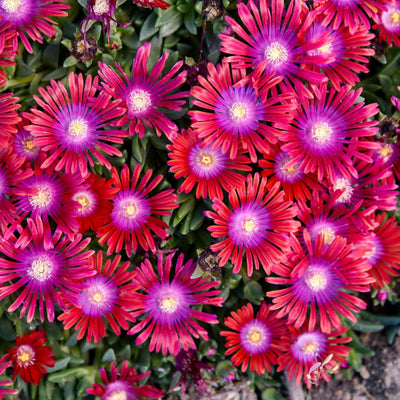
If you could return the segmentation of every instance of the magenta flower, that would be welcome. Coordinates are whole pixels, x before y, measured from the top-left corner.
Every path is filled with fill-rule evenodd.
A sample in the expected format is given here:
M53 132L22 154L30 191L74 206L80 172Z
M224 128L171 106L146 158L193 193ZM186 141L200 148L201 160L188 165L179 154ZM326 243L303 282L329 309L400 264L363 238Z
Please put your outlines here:
M0 149L6 147L12 140L17 131L16 125L20 122L21 118L16 111L20 108L20 104L18 104L19 98L15 97L10 93L2 93L0 96L0 122L1 120L0 129Z
M19 391L18 389L6 388L7 387L12 386L13 382L8 380L0 380L0 399L4 399L4 396L16 395L20 392ZM0 377L13 363L13 361L9 359L9 354L6 354L0 358Z
M385 9L381 10L374 18L377 22L372 28L379 31L379 39L386 42L390 46L393 42L395 46L400 47L400 3L398 0L391 3L385 3Z
M141 345L150 337L149 350L159 352L161 349L163 355L170 354L177 355L182 347L184 350L197 349L193 337L208 340L208 333L196 320L211 324L218 323L216 316L196 309L192 307L204 304L217 306L221 306L224 301L223 297L216 297L222 292L218 289L210 290L219 285L219 281L207 282L208 277L190 278L196 268L196 263L190 260L183 264L183 254L179 255L173 272L171 271L173 254L169 254L164 260L162 255L158 255L157 276L153 267L147 259L135 270L136 274L133 281L137 286L136 291L132 293L132 299L133 305L131 309L136 316L143 316L142 321L136 324L127 334L135 334L141 332L136 340L136 344Z
M95 274L94 270L90 268L88 259L95 252L91 251L83 251L90 242L90 238L82 239L81 234L77 234L72 242L57 228L54 234L48 226L44 225L39 216L34 219L28 219L26 228L20 231L18 236L13 235L6 241L0 241L0 251L8 258L0 258L0 300L5 298L16 292L20 294L7 310L11 313L21 306L20 319L27 313L27 321L31 322L38 307L41 322L45 321L45 313L49 322L53 322L55 314L54 309L55 304L64 310L66 308L60 294L73 288L74 280L84 278Z
M121 106L125 107L125 113L121 120L121 124L129 123L129 132L131 136L138 132L140 138L144 136L147 127L153 129L159 137L163 133L170 139L174 138L178 130L177 125L158 109L164 108L176 111L181 111L189 92L182 92L172 93L183 84L186 78L186 72L182 71L178 74L183 62L178 62L165 74L161 75L169 55L165 51L148 75L147 70L147 65L151 49L151 43L147 42L138 48L136 56L133 60L131 79L127 76L120 65L116 64L117 69L122 77L110 67L103 63L99 63L99 73L104 88L109 94L122 102Z
M98 77L93 80L90 74L84 82L83 75L71 73L68 77L69 91L64 87L62 82L51 81L51 85L45 89L39 88L41 97L34 95L35 100L44 111L32 107L30 113L23 113L25 117L31 121L31 125L27 125L26 129L30 131L35 138L33 144L41 147L43 151L49 152L48 156L41 164L41 168L54 167L55 171L64 170L69 173L80 172L84 178L88 172L88 163L93 168L95 160L111 170L111 165L103 153L112 156L121 156L122 152L108 143L123 143L123 137L128 136L124 130L104 129L113 126L118 126L119 122L118 118L123 114L124 110L118 107L119 102L111 100L109 96L103 91L98 92L96 88Z

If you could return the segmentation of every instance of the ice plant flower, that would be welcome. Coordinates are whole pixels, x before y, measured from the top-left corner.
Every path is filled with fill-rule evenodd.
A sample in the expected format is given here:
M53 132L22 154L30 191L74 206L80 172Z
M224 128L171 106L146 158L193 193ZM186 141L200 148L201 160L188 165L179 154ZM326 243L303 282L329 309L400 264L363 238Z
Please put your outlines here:
M220 34L221 42L221 50L228 55L225 60L235 68L256 68L267 75L273 73L284 78L279 85L283 92L295 91L300 95L308 96L308 90L302 81L317 83L328 80L323 74L303 68L303 64L323 63L330 60L330 54L311 55L307 53L326 44L327 33L306 43L300 42L298 35L304 21L303 15L304 5L301 1L291 0L286 10L283 0L260 0L256 2L250 0L247 5L243 2L238 4L239 19L245 27L245 29L231 17L224 17L239 38L232 35Z
M372 28L379 31L379 40L384 41L390 46L393 42L395 46L400 47L400 1L395 1L391 4L385 1L385 10L381 10L381 11L375 18L377 23Z
M178 61L166 74L161 75L169 55L166 51L156 63L151 72L147 73L147 66L152 44L148 42L140 46L133 61L131 78L129 78L117 62L116 67L121 76L112 68L103 63L99 62L99 73L104 89L112 96L122 101L122 105L125 109L125 114L121 119L121 124L129 123L129 134L132 136L137 133L141 139L144 135L147 128L154 129L158 137L163 133L170 139L174 138L178 130L177 125L158 109L163 108L176 111L180 111L185 103L188 92L173 92L183 84L186 78L186 71L177 72L182 68L183 61Z
M247 275L251 276L254 268L259 270L260 264L267 274L270 274L272 265L285 258L285 252L290 249L289 233L295 233L301 224L294 220L296 213L296 207L289 201L284 200L284 192L279 190L278 182L267 192L266 190L267 182L266 178L261 178L257 172L253 177L249 174L245 184L229 193L229 200L230 208L220 200L215 198L212 206L214 211L205 211L205 215L214 220L214 224L208 228L212 237L222 240L212 245L211 250L218 253L218 257L221 257L219 265L224 266L230 258L233 265L233 272L238 274L245 258L247 265Z
M212 145L202 146L202 141L190 130L183 130L181 134L176 136L172 144L166 146L169 151L169 159L168 163L171 172L175 173L174 177L177 179L184 177L184 181L179 187L178 192L190 193L196 185L196 198L218 198L222 200L224 191L227 192L238 187L245 180L245 176L235 171L251 171L250 159L238 153L235 158L231 159L218 148L213 149Z
M225 355L232 355L232 361L234 366L240 367L243 373L249 368L251 372L255 372L259 375L265 374L265 371L271 372L271 366L276 365L277 357L282 349L280 342L282 336L286 334L286 320L277 318L264 301L255 317L252 304L250 303L231 313L231 316L225 318L224 324L232 330L226 331L221 331L220 334L225 337L227 342L225 345L226 350Z
M308 317L308 326L311 331L316 327L320 328L322 332L330 333L333 327L339 329L342 325L339 315L345 316L355 323L357 320L354 314L365 308L367 304L355 295L359 292L368 292L374 279L370 277L368 272L371 267L365 259L352 255L353 246L344 238L337 236L329 246L325 246L325 241L322 235L317 236L315 246L312 245L310 237L305 229L303 234L307 250L290 257L287 263L275 266L274 271L280 277L267 277L266 281L275 285L285 285L285 288L267 292L267 296L273 298L271 310L279 310L277 317L287 317L288 323L296 328L302 327Z
M34 145L33 141L35 136L32 136L30 132L25 129L25 125L30 123L26 120L24 118L22 122L17 125L18 129L13 138L12 144L15 152L19 157L23 157L30 162L34 162L39 158L40 147Z
M8 309L11 313L21 306L20 319L27 313L27 321L31 322L38 308L40 320L44 321L46 316L49 322L54 321L55 313L55 305L66 310L64 302L60 296L60 292L67 292L73 288L74 280L88 277L96 273L89 265L88 259L94 251L84 251L91 238L82 239L81 234L76 234L72 242L57 228L54 234L48 226L44 225L39 216L34 219L28 219L26 228L20 231L19 236L11 235L8 240L0 241L0 251L5 257L0 259L0 301L17 292L18 296Z
M65 0L57 0L53 1L41 0L2 0L0 3L0 26L7 25L8 32L12 34L13 45L13 50L17 52L18 46L18 37L28 52L33 54L33 50L29 40L43 43L43 39L42 34L51 37L55 35L56 31L53 25L58 24L50 17L64 17L68 15L64 10L70 9L70 5L66 4Z
M15 32L10 32L10 28L14 25L11 22L3 24L0 21L0 67L10 67L16 64L14 60L16 55L16 50L13 45L13 37L15 36ZM7 75L5 71L1 68L0 71L0 88L6 84L7 80Z
M124 309L130 305L129 292L135 289L133 283L126 283L132 279L133 273L128 271L129 261L120 265L121 259L120 255L115 256L111 262L110 258L103 263L103 256L101 250L97 254L92 256L89 261L96 271L96 275L83 280L78 283L74 293L70 292L66 298L66 307L69 309L59 316L58 320L63 321L64 329L69 329L73 327L78 331L77 339L79 340L86 336L86 341L90 342L93 338L95 343L99 342L100 338L106 336L106 328L105 321L106 319L116 335L121 335L121 328L125 330L129 329L128 321L135 322L135 318Z
M144 7L159 8L163 10L164 10L171 6L172 5L162 0L133 0L135 3Z
M46 345L47 340L46 333L43 329L38 331L34 331L21 337L17 336L16 341L16 345L7 350L14 367L13 379L15 380L18 375L21 377L24 382L31 382L36 385L38 385L42 378L47 372L45 367L53 367L55 364L54 355L51 347Z
M11 386L12 386L13 382L8 380L0 380L0 400L1 400L5 397L3 396L8 396L15 395L19 393L19 389L5 388ZM9 354L6 354L0 358L0 378L6 370L8 368L13 364L12 360L9 359Z
M369 141L359 139L372 136L378 131L377 122L369 119L378 113L378 107L376 103L366 105L362 102L356 103L362 89L355 91L348 85L341 88L338 92L334 88L328 89L326 85L321 85L318 89L314 88L314 98L301 100L290 126L282 135L281 140L286 143L281 148L290 155L291 161L286 164L287 168L296 165L306 174L316 172L319 182L325 176L332 182L335 176L336 167L347 180L351 176L357 177L357 172L354 166L351 157L371 162L371 158L361 151L375 148L379 145Z
M132 175L132 180L130 183L130 174L128 166L125 164L122 169L120 176L114 167L112 173L112 178L114 186L118 188L118 192L112 202L113 206L110 216L109 221L99 228L97 234L100 244L107 243L108 247L107 254L118 253L124 248L126 253L130 258L132 251L136 251L139 245L143 250L155 252L156 248L152 233L163 239L167 237L168 224L155 216L170 215L172 210L178 207L176 196L173 189L168 189L153 195L150 195L163 179L163 175L159 175L150 181L153 171L149 169L139 181L141 166L137 164Z
M312 383L308 375L313 366L318 362L322 362L331 356L330 361L326 363L326 368L331 368L336 365L340 365L346 362L346 357L348 357L350 349L346 344L352 340L351 337L342 336L347 332L348 328L340 328L333 330L329 335L317 329L313 329L309 330L305 327L299 329L289 326L288 335L281 338L281 345L285 349L279 358L277 371L287 370L288 376L288 380L295 379L296 385L300 385L302 378L309 389ZM329 383L330 378L328 373L321 376Z
M150 375L151 371L140 374L136 374L135 368L129 368L127 359L122 363L121 370L111 362L109 377L104 367L100 369L100 377L104 383L100 384L95 383L91 388L86 389L87 393L101 398L101 400L113 400L124 399L129 400L145 398L148 399L159 399L164 395L163 391L150 386L150 385L139 386L137 383Z
M0 96L0 122L1 120L0 129L0 148L3 148L9 145L17 131L16 125L21 119L16 110L20 109L20 104L18 104L19 98L15 97L10 93L2 93Z
M217 297L222 291L213 288L219 285L219 281L208 282L208 276L195 278L191 278L197 263L190 260L183 264L184 255L180 254L176 261L174 271L171 271L173 254L169 254L164 258L161 253L158 258L156 274L149 260L145 259L141 266L136 268L133 283L137 285L136 291L131 294L133 305L131 309L136 316L143 316L142 320L129 330L127 334L136 334L141 332L136 339L136 344L141 345L150 337L149 352L162 350L162 355L170 354L177 355L182 347L185 350L196 349L193 337L208 340L208 333L196 320L211 324L218 323L216 315L207 313L194 308L203 304L221 306L224 301L223 297Z
M22 114L32 123L25 128L35 137L33 144L41 147L43 151L48 152L48 156L41 164L41 168L54 167L55 171L64 170L69 173L80 172L84 178L88 172L88 164L93 167L96 161L110 169L111 165L103 153L110 156L121 156L122 152L108 143L123 143L123 137L128 136L124 130L107 128L119 126L119 118L124 112L123 108L118 107L119 101L113 101L104 91L96 89L98 77L93 78L89 74L85 80L81 74L70 73L68 77L69 89L67 90L61 81L51 81L51 85L46 88L39 88L40 96L33 95L36 103L43 109L31 108L30 112Z
M223 154L228 154L231 159L235 158L240 148L249 153L253 163L257 161L256 151L269 153L271 144L277 143L277 138L281 131L273 126L277 123L283 125L291 119L291 110L295 106L288 101L294 98L293 94L277 94L272 96L271 92L282 78L275 78L273 73L263 78L264 82L257 91L254 87L257 83L243 85L246 74L246 70L234 70L226 63L215 66L209 62L208 67L208 78L198 76L199 86L192 87L193 104L201 109L188 111L192 121L192 127L197 136L202 139L204 147L210 145L213 150L219 148Z

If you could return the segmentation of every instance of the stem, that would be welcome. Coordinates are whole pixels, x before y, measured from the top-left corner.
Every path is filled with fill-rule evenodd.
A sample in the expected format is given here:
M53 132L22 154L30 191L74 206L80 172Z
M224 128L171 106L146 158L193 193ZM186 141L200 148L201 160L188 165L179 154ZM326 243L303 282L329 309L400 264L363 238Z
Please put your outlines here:
M293 379L289 380L287 372L285 370L285 380L290 400L305 400L304 391L303 393L302 386L296 386L296 384L295 379Z

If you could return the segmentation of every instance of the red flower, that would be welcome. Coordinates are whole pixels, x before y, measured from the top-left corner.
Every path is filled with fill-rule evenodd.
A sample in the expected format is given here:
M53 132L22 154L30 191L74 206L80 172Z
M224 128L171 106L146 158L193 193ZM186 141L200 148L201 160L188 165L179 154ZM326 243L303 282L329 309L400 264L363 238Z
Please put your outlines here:
M164 10L171 6L172 5L168 3L163 1L164 0L134 0L135 3L140 5L144 7L159 8L163 10Z
M2 387L10 386L14 383L11 381L5 380L1 380L0 383L0 400L4 398L4 396L18 394L18 389L8 389ZM13 362L9 359L9 354L7 354L0 358L0 376L11 366Z
M16 346L7 350L14 365L14 373L13 378L15 379L18 374L20 375L24 382L31 382L38 386L41 379L47 372L45 367L53 367L55 363L52 348L44 345L47 341L45 330L39 330L24 335L22 338L18 336L16 339Z

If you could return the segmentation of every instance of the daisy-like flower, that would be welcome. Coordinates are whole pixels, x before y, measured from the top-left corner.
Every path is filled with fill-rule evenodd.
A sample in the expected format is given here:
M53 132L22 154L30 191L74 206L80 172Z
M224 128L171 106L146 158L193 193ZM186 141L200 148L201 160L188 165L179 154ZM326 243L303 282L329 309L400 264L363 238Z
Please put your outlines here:
M32 54L33 50L29 40L43 43L43 39L42 34L51 37L55 35L56 31L53 25L57 24L51 17L64 17L68 15L65 11L71 7L63 0L50 1L44 0L2 0L0 3L0 26L12 24L6 28L13 34L13 48L16 52L18 48L18 37L28 52Z
M329 246L325 246L325 241L322 235L317 236L314 247L306 229L303 234L307 250L288 258L286 265L275 266L274 271L280 277L266 277L267 282L277 285L285 285L285 288L267 292L267 296L273 298L271 309L279 311L276 316L281 317L287 316L288 322L296 328L301 328L309 316L308 326L311 331L317 326L324 332L331 333L332 327L341 328L342 324L338 315L342 315L354 322L358 321L354 314L365 308L367 304L353 294L360 292L368 292L373 281L368 272L371 267L365 259L352 255L353 246L347 243L345 238L337 236Z
M283 0L261 0L256 3L250 0L247 5L242 2L238 4L239 17L245 28L229 16L224 18L238 36L239 40L232 35L220 34L222 51L228 54L225 60L232 64L234 68L257 68L267 75L272 72L279 76L283 77L280 87L283 92L295 91L300 95L308 95L308 90L302 81L317 83L328 80L323 74L306 69L301 66L316 63L320 64L331 60L330 54L309 55L308 51L316 49L327 44L326 40L328 32L316 38L307 43L303 43L299 40L298 35L304 21L303 12L305 6L303 2L292 0L286 8Z
M266 370L271 372L271 365L275 365L279 354L282 349L280 342L281 338L286 332L285 323L285 319L278 319L266 304L263 302L256 316L254 316L254 312L252 304L248 303L236 312L232 312L230 317L225 318L224 324L233 331L221 331L220 334L226 337L226 355L232 355L232 361L235 366L240 366L243 373L249 368L251 372L255 372L259 375L264 374Z
M13 147L15 152L19 157L23 157L27 160L31 162L35 162L39 157L40 147L33 144L34 138L30 132L25 129L25 125L30 123L25 119L24 119L17 125L18 129L13 138Z
M131 281L134 273L128 271L129 260L120 266L121 256L117 255L113 260L106 260L103 265L103 256L100 251L96 255L92 256L89 261L96 271L96 275L79 282L75 293L70 293L66 299L66 306L68 310L59 316L58 320L63 321L64 329L69 329L73 327L79 332L77 337L78 341L86 335L86 341L90 342L93 338L95 343L99 342L100 338L105 336L106 332L105 320L107 320L116 335L121 335L121 328L125 330L129 329L128 321L135 322L135 318L124 309L130 306L129 292L135 290L134 284L126 282Z
M333 87L329 90L326 85L322 85L318 89L314 88L315 98L301 100L290 126L282 135L281 141L286 142L281 148L292 158L286 167L297 165L305 174L317 172L318 181L327 176L332 183L335 177L335 167L339 170L342 175L348 179L352 176L357 177L357 172L353 164L352 157L370 162L373 160L359 150L366 149L372 149L378 147L375 143L368 141L361 141L360 138L372 136L378 131L377 122L370 120L378 111L377 103L366 105L362 102L355 104L363 89L353 91L350 86L344 86L337 92Z
M302 29L304 30L304 42L311 42L325 32L329 32L326 44L307 53L310 55L334 54L332 61L319 64L316 63L308 66L311 70L322 72L328 77L330 82L335 89L339 91L342 84L348 84L354 87L360 80L358 73L369 73L367 65L369 61L368 56L372 56L376 53L370 48L371 42L375 35L371 33L363 26L358 27L356 31L350 34L349 27L341 26L336 29L329 27L322 26L321 18L315 18L314 14L310 13Z
M115 252L119 253L123 247L130 258L132 251L137 251L138 244L143 250L155 252L156 248L152 233L163 239L167 238L167 233L168 225L157 216L170 215L172 210L179 207L177 203L177 197L172 189L165 190L154 195L150 195L153 190L160 184L164 177L159 175L150 181L153 171L149 169L140 181L141 167L138 163L133 173L131 184L130 181L130 173L127 165L123 166L120 177L115 167L112 171L112 178L114 186L118 188L118 192L112 202L113 206L110 216L110 220L103 226L98 229L99 244L108 244L107 256Z
M215 65L208 63L208 78L198 77L200 85L192 88L193 104L202 109L189 111L192 121L192 126L197 136L204 139L204 146L210 145L213 150L220 148L223 154L228 154L231 159L235 158L241 147L249 153L252 161L256 163L257 159L256 149L260 152L269 153L271 144L277 143L277 138L280 134L280 130L272 126L276 123L283 125L291 120L291 111L295 105L288 102L294 98L292 94L282 95L277 94L272 97L271 92L282 78L274 78L272 73L265 77L263 85L259 87L259 93L254 87L257 83L244 85L240 81L246 77L246 71L231 69L230 65L226 63Z
M15 32L10 32L11 28L13 24L11 22L3 24L0 21L0 66L5 68L16 64L14 60L16 55L16 50L13 45L13 37L15 36ZM0 88L6 84L7 80L7 75L3 69L0 69Z
M171 271L173 254L166 255L165 261L160 253L158 258L157 269L158 277L148 259L136 268L133 283L137 285L136 291L131 294L133 303L132 310L135 316L143 316L143 319L127 332L130 334L140 333L136 340L136 344L141 345L150 337L149 352L162 350L162 355L170 354L177 355L182 347L185 350L196 348L193 338L202 338L208 341L208 333L196 320L211 324L218 323L216 315L197 310L191 307L204 304L217 306L221 306L224 301L223 297L217 297L222 291L213 288L219 285L219 281L207 282L208 277L191 278L197 264L191 260L183 263L184 254L180 254L176 261L174 271Z
M8 350L14 369L13 379L15 380L18 375L21 377L24 382L31 382L36 385L38 385L42 378L47 372L45 367L53 367L55 364L54 355L51 347L44 344L47 342L46 333L44 330L39 330L24 335L23 337L17 336L16 341L16 345Z
M112 208L112 204L111 202L119 188L117 188L112 186L112 181L109 181L95 174L89 174L84 183L84 187L73 194L72 199L79 204L79 205L75 213L75 220L80 224L80 232L83 233L87 232L88 230L97 231L100 226L104 225L106 221L109 221Z
M4 93L0 95L0 122L1 120L0 129L0 148L6 147L12 140L17 131L16 125L20 122L21 119L16 110L20 108L20 104L18 104L19 98L15 97L10 93Z
M151 385L139 386L137 383L150 375L151 371L140 374L136 374L135 368L129 368L127 359L122 364L121 370L112 363L110 366L110 374L109 378L104 367L100 369L100 377L104 383L100 384L95 384L90 388L86 389L87 393L96 396L100 397L101 400L110 400L125 399L129 400L138 399L159 399L164 395L163 391L150 386Z
M316 364L325 360L329 357L332 357L325 367L330 370L337 365L345 364L351 348L345 344L352 340L351 337L341 337L347 332L348 328L341 328L333 330L329 335L318 330L308 330L304 327L300 330L289 325L289 335L281 338L281 344L285 349L283 353L278 360L278 371L287 370L289 380L296 379L296 385L300 385L302 378L309 389L312 382L307 376L312 368ZM321 376L329 383L330 378L328 373Z
M339 28L342 25L349 27L350 34L353 34L360 26L364 25L367 30L371 27L370 18L372 19L386 8L386 1L366 0L348 0L344 1L340 0L318 0L314 2L315 8L314 15L322 14L323 18L322 22L322 26L325 27L329 25L335 30Z
M0 251L5 257L0 258L0 300L18 292L18 297L7 310L11 313L21 306L20 318L27 314L27 322L31 322L38 307L41 322L45 321L45 313L49 322L54 320L55 313L54 308L56 304L59 308L66 309L64 302L60 296L60 292L67 292L74 287L74 280L86 278L97 273L90 267L88 259L94 252L84 250L91 240L90 238L82 239L81 234L76 234L72 242L57 228L53 234L49 227L43 224L41 218L37 217L33 219L28 219L26 228L20 231L19 238L13 234L7 241L0 241Z
M258 164L262 168L261 175L263 177L267 177L267 188L270 188L274 186L276 182L279 182L282 189L285 193L285 200L296 201L300 200L305 201L312 199L312 192L321 190L321 186L316 177L315 174L304 174L299 168L299 163L293 165L287 168L286 164L291 161L291 157L277 146L272 146L270 154L264 154L263 159L260 159Z
M147 65L151 49L151 43L147 42L138 48L136 56L133 60L131 79L127 76L120 65L116 64L117 69L122 77L110 67L103 63L99 63L99 73L104 89L112 96L122 101L122 105L125 109L125 113L121 120L124 124L129 122L129 134L133 135L138 132L140 138L144 136L147 127L155 130L156 134L160 137L163 132L170 140L174 138L178 130L177 126L159 109L163 108L177 111L181 111L189 92L173 92L185 82L186 76L186 71L177 72L182 68L183 61L178 61L168 72L161 76L163 70L169 55L166 51L152 69L150 73L147 72Z
M4 396L8 396L15 395L19 393L18 389L6 388L7 387L12 386L13 382L8 380L0 380L0 400L4 398ZM12 360L9 359L9 354L6 354L0 358L0 378L6 370L8 368L13 364Z
M245 184L229 193L229 202L231 208L216 198L212 206L214 211L206 211L205 215L214 220L214 225L208 228L214 238L224 238L211 246L211 250L218 253L220 267L225 265L230 258L233 265L233 273L239 273L244 258L246 259L248 276L252 276L253 268L259 269L260 264L269 276L272 265L285 258L285 252L290 249L289 233L295 233L301 224L294 220L296 213L296 207L292 206L292 202L284 200L284 192L279 190L278 182L268 191L266 190L267 182L266 178L261 178L257 172L253 177L249 174Z
M385 10L381 10L379 14L375 18L377 23L372 28L379 31L379 39L386 42L390 46L393 42L395 46L400 47L400 2L395 0L392 4L385 2Z
M245 180L245 176L235 171L251 171L250 159L238 153L235 158L231 159L218 148L213 149L211 145L202 147L202 141L190 130L183 130L181 135L177 135L172 145L167 145L170 160L168 164L171 168L171 172L175 173L174 177L178 179L185 176L184 182L179 187L178 192L182 192L189 193L197 184L196 193L196 197L209 198L211 199L218 198L222 200L223 196L223 189L227 192L238 187Z
M99 77L95 77L93 81L91 75L87 76L85 82L82 74L70 73L68 77L69 92L61 81L51 81L51 85L46 88L39 88L41 97L34 95L35 101L43 110L32 107L30 113L22 114L31 121L31 125L27 125L26 129L35 137L34 145L41 147L43 151L50 153L41 165L41 169L54 166L55 171L64 170L69 173L80 172L82 176L86 177L88 170L87 164L93 167L95 160L111 170L111 165L103 153L112 156L121 156L122 152L108 143L123 143L123 137L128 136L124 130L106 129L111 126L120 126L118 118L123 114L124 110L118 107L119 101L114 101L103 91L99 91L95 88Z

